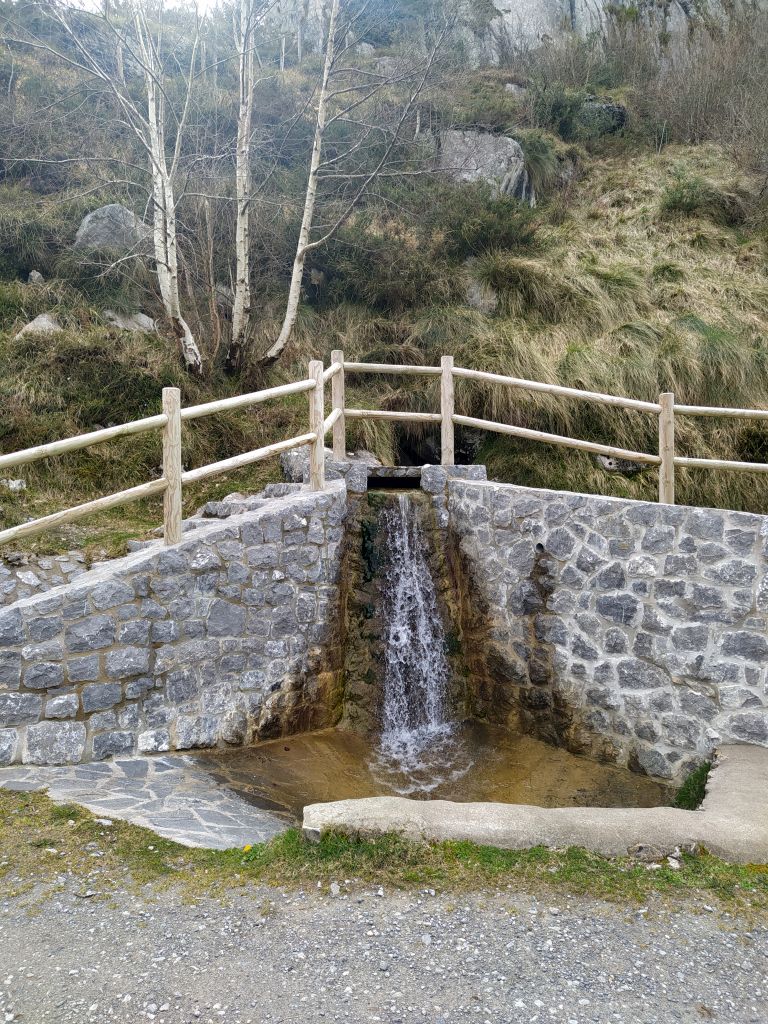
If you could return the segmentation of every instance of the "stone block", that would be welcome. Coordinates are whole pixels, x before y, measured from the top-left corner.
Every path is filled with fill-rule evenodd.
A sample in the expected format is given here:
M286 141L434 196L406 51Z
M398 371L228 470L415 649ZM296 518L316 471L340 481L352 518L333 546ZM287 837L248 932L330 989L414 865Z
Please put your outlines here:
M64 683L64 668L63 664L42 661L28 666L23 671L23 685L29 689L53 689L60 686Z
M139 647L125 647L107 653L105 661L106 673L109 678L120 679L144 675L150 671L150 653L148 649Z
M109 757L130 754L134 752L136 741L135 733L127 731L113 731L100 734L93 737L92 746L92 752L93 760L103 760Z
M176 749L180 750L201 747L210 747L216 745L218 729L218 720L212 716L179 716L176 721Z
M54 721L48 721L28 726L26 731L23 758L24 764L51 765L75 764L82 761L85 750L86 736L86 727L82 722Z
M621 593L614 595L604 595L597 598L596 606L598 613L608 620L628 626L634 625L639 617L640 604L636 597L628 593Z
M723 634L721 646L721 653L726 656L733 656L764 664L768 661L768 641L763 634L741 630Z
M220 599L215 599L211 607L207 621L208 636L242 636L245 628L246 612L244 608L236 604Z
M657 689L671 684L670 677L664 672L650 663L634 658L627 658L617 663L619 684L622 688L635 690L652 689Z
M736 739L744 742L762 744L768 743L768 711L754 711L731 714L726 721L725 732Z
M88 652L109 647L114 643L116 632L116 625L112 618L104 615L93 615L71 624L67 628L65 632L65 642L68 651L73 653Z
M108 580L96 585L90 592L90 601L94 611L105 611L121 605L133 602L135 598L133 587L123 582L115 580Z
M0 729L0 766L6 766L12 764L16 758L19 745L19 741L18 732L14 729Z
M7 689L18 689L21 682L21 655L18 651L6 650L0 650L0 687Z
M142 754L164 752L170 750L170 735L167 729L146 730L139 734L137 742L138 751Z
M49 698L46 703L45 708L45 717L48 719L66 719L75 717L79 709L79 699L77 693L66 693Z
M84 687L81 694L82 708L85 713L111 708L120 702L122 698L122 686L118 683L96 683Z
M42 713L42 698L36 694L20 693L6 693L0 692L0 727L8 727L38 722Z

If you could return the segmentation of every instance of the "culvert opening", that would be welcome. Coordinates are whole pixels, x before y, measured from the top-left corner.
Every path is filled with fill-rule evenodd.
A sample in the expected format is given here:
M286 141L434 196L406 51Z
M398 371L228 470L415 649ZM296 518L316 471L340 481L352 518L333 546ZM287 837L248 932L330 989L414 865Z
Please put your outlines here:
M421 477L412 475L399 477L391 476L376 476L368 475L368 490L419 490L421 486Z
M501 660L485 659L498 679L476 676L478 647L496 642L490 634L480 641L475 630L463 635L462 627L472 595L460 595L445 531L440 529L430 496L418 490L418 475L369 477L369 492L360 500L353 523L347 523L343 644L345 663L337 727L287 736L231 751L215 750L197 756L219 782L249 800L299 821L306 804L381 795L403 795L412 798L533 804L543 806L649 807L668 804L673 796L668 784L610 763L569 752L534 723L560 714L544 671L522 688ZM543 587L540 580L529 614L532 636L537 633ZM544 553L542 545L534 545L536 567ZM516 699L522 712L517 718L509 709ZM481 701L498 702L495 716Z

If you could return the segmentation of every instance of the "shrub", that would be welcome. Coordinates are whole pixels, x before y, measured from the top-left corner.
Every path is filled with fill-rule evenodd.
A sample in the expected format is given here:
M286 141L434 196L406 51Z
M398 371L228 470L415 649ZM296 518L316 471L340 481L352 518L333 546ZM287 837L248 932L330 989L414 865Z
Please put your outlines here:
M460 260L496 249L513 250L530 250L535 247L538 222L532 210L512 197L495 195L488 185L478 184L444 187L433 194L431 203L426 212L426 227L443 236L442 249L447 256Z

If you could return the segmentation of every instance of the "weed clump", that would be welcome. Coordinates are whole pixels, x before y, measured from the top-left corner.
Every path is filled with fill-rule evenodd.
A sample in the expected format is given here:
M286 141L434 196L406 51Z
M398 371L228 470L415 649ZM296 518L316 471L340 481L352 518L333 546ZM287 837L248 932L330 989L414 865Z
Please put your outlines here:
M747 210L744 195L737 189L729 191L720 188L702 177L694 175L676 174L674 181L661 193L660 210L663 216L703 217L721 226L734 227L743 224L747 218Z
M676 794L673 805L679 809L694 810L701 805L705 797L707 781L711 767L711 762L706 761L689 774Z

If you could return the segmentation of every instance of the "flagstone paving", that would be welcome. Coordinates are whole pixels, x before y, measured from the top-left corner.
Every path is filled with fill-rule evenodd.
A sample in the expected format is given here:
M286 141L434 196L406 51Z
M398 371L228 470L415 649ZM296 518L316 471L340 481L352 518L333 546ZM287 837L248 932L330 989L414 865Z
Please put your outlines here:
M259 808L219 785L194 759L184 755L166 755L149 758L121 758L109 762L60 767L22 766L0 769L0 788L19 791L47 790L48 796L58 803L77 803L98 816L121 819L149 828L164 837L190 847L225 849L266 841L289 828L292 822L288 816Z

